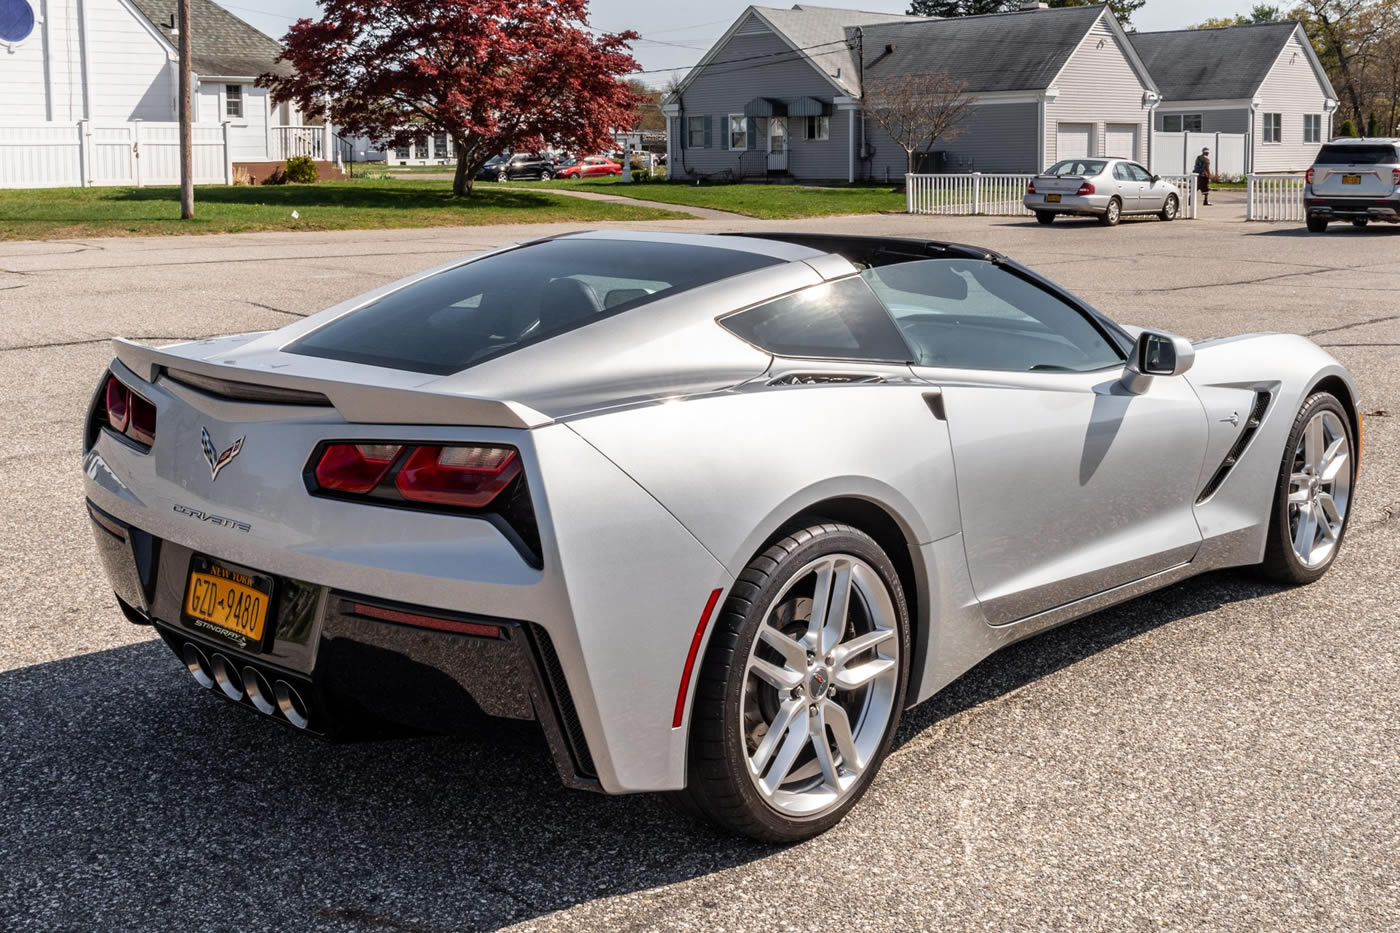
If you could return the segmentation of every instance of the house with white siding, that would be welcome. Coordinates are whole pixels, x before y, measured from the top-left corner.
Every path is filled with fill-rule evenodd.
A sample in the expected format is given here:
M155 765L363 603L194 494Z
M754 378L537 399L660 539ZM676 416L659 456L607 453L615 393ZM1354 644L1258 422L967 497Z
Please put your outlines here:
M178 0L0 0L0 185L105 184L104 172L115 177L146 159L146 182L163 179L178 113ZM292 104L273 105L268 90L254 86L259 75L288 67L277 63L281 45L210 0L192 0L192 59L197 175L220 181L236 167L257 176L293 154L334 161L334 135L325 126L312 126Z
M1020 12L942 19L884 15L800 4L787 10L750 6L662 104L668 119L668 163L673 178L785 176L803 180L881 180L903 176L907 156L863 111L863 81L940 71L963 83L976 102L956 139L938 142L926 163L929 170L1025 173L1038 171L1061 157L1118 156L1148 162L1151 148L1151 114L1160 99L1156 84L1108 6L1047 9L1035 4Z
M1133 34L1132 43L1160 86L1163 99L1156 116L1156 131L1164 133L1234 134L1244 137L1244 172L1300 172L1310 167L1322 143L1330 139L1338 98L1300 23L1285 22L1217 28Z

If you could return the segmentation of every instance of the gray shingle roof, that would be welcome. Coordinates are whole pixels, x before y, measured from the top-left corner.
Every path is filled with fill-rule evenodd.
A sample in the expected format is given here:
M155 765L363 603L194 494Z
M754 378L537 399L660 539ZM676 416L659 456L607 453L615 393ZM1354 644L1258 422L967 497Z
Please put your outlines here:
M846 43L848 29L858 26L899 22L925 22L923 18L894 14L797 4L787 9L754 7L755 11L783 34L799 49L805 49L816 65L833 78L848 94L855 96L860 93L856 57L851 45Z
M966 83L970 94L1048 88L1103 11L1103 6L1083 6L871 26L864 28L866 79L939 72ZM893 53L883 54L887 45L894 45Z
M1140 33L1131 36L1131 41L1158 85L1164 100L1231 100L1252 98L1261 85L1297 27L1297 23L1287 22L1206 29Z
M191 0L192 66L195 73L207 76L234 77L254 77L267 72L290 73L290 66L273 63L282 50L280 44L210 0ZM173 45L178 43L169 25L178 11L178 0L131 0L141 12Z

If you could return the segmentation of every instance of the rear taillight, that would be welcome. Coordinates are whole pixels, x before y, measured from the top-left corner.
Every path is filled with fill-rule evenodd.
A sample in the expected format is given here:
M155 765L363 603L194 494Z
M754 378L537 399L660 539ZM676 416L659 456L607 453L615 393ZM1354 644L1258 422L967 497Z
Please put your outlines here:
M1309 185L1313 185L1315 170L1312 168L1308 168L1305 173L1305 184Z
M1027 191L1028 194L1036 194L1036 188L1034 178L1028 182Z
M1392 177L1393 185L1400 188L1400 169L1392 169Z
M323 447L310 472L314 491L370 500L382 503L417 504L474 510L485 509L522 474L521 460L515 448L480 445L432 445L332 443Z
M402 449L400 445L377 445L333 444L326 448L316 466L314 473L317 482L321 488L335 491L360 494L368 493L377 487L392 467Z
M1093 195L1096 191L1095 185L1085 182L1079 187L1077 194L1079 196Z
M482 508L490 504L521 472L520 460L514 449L494 447L439 447L424 446L415 449L397 475L395 485L405 500L469 508Z
M100 424L148 449L154 442L156 431L156 410L153 404L134 392L114 376L109 374L105 383L98 417Z

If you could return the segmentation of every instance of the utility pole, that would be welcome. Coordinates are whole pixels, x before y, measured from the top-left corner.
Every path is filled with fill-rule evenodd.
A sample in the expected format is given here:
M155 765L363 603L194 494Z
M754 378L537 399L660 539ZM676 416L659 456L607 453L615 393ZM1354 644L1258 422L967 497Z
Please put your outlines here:
M179 32L179 97L180 179L181 219L192 219L194 215L194 200L192 158L192 110L191 69L192 48L190 18L191 0L179 0L178 26Z

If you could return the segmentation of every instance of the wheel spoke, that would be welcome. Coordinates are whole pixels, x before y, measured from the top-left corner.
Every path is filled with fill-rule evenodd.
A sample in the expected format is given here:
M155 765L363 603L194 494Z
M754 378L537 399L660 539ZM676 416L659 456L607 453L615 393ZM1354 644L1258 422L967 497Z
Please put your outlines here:
M892 659L880 658L848 667L839 672L833 679L833 684L841 690L854 690L862 688L879 678L893 673L897 663Z
M1335 541L1342 522L1342 517L1334 499L1329 493L1319 493L1316 499L1317 504L1321 512L1323 534L1330 540ZM1338 526L1336 530L1332 529L1334 525Z
M808 639L818 653L824 656L838 644L845 628L851 589L852 567L849 561L836 560L818 572L811 619L809 625Z
M768 772L761 782L770 795L776 792L787 778L800 754L811 737L805 723L796 722L789 728ZM798 717L806 717L805 708L799 707Z
M1313 507L1309 505L1299 510L1298 526L1294 539L1295 550L1304 563L1309 562L1316 534L1316 519Z
M1315 475L1321 472L1325 447L1324 431L1322 418L1318 416L1313 418L1305 428L1304 439L1304 460L1306 465L1310 467Z
M825 723L825 709L833 704L824 703L815 721L814 733L812 737L815 756L825 782L831 787L834 792L840 793L840 779L835 759L832 752Z
M771 625L764 625L760 631L760 637L764 643L781 654L788 666L799 670L805 668L807 653L805 647Z
M840 670L849 660L894 637L894 631L890 629L877 629L852 639L840 645L835 653L834 667Z
M755 676L779 690L789 690L801 683L804 675L796 671L781 667L759 658L754 658L751 663L750 670Z
M1346 453L1339 453L1332 456L1328 461L1321 475L1322 482L1330 484L1335 482L1342 471L1348 465L1349 457Z
M858 756L848 715L843 707L833 702L828 702L823 706L822 717L824 726L830 730L842 759L843 766L854 775L863 770L865 763Z
M758 747L749 759L749 765L752 773L756 776L761 775L771 759L780 742L798 717L805 713L805 704L799 700L793 700L783 703L777 715Z

